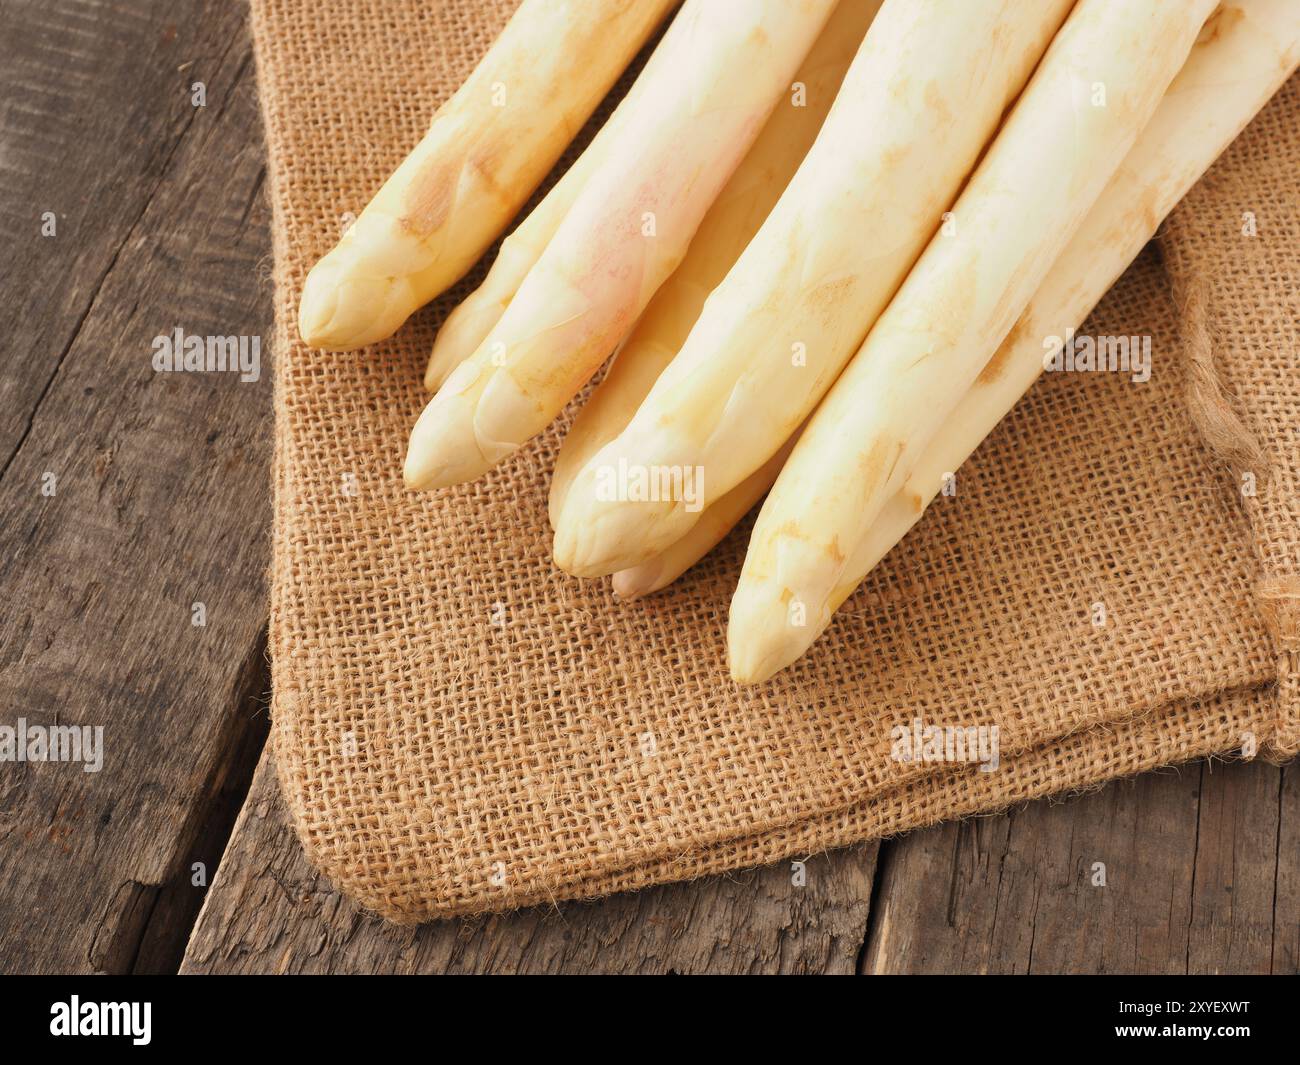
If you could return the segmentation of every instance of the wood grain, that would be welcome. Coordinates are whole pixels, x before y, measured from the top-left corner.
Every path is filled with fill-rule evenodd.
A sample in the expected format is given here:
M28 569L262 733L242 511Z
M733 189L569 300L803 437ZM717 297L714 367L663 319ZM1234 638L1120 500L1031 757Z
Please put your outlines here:
M290 827L268 755L260 765L251 794L190 943L182 973L641 973L853 973L866 930L876 850L872 844L808 858L805 885L793 887L790 863L619 895L592 902L576 902L463 921L448 921L402 929L363 914L311 870Z
M224 2L111 4L38 1L0 6L0 209L7 240L0 332L6 339L0 391L0 588L0 723L103 725L105 764L97 774L68 763L0 763L0 966L7 971L119 972L173 963L203 889L189 886L191 862L219 860L222 793L241 792L266 723L248 709L265 685L262 644L267 554L270 372L250 384L229 373L155 374L151 340L178 327L197 335L266 334L271 317L262 263L269 251L259 124L243 5ZM192 106L191 85L206 82L207 106ZM206 626L192 625L194 602L206 604ZM54 236L41 235L46 210L57 216Z
M1039 802L1002 816L937 827L894 842L881 860L880 902L863 959L864 973L1110 973L1295 972L1295 931L1300 914L1294 894L1300 851L1278 849L1278 838L1295 839L1295 788L1283 786L1295 774L1261 762L1229 765L1209 761L1117 782L1097 793L1065 803ZM1279 802L1279 788L1291 804Z

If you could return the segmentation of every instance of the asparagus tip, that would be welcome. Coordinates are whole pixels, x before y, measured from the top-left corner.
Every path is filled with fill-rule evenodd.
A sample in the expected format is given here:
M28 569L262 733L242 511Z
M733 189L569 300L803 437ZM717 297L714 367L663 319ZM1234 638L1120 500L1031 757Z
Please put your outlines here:
M794 600L787 589L782 589L780 595L772 582L746 578L743 572L731 604L728 628L728 665L732 680L744 685L763 683L799 658L825 626L801 611L791 611L789 604Z
M663 573L662 557L652 560L642 565L619 570L613 574L611 582L613 591L620 599L633 600L653 593L660 590Z
M441 488L474 480L486 473L494 463L484 456L474 431L472 414L456 395L442 401L437 396L426 405L411 433L403 468L403 479L410 488L421 490Z

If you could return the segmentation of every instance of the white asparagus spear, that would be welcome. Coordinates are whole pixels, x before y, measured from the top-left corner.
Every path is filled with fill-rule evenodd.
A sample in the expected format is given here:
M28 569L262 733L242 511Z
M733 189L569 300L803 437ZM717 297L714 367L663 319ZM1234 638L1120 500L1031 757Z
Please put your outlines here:
M595 576L642 563L677 540L699 516L678 503L602 499L598 487L605 468L704 469L705 502L718 498L763 465L802 423L840 371L921 251L1070 8L1070 0L1025 4L1022 0L886 0L869 31L813 148L759 232L707 303L682 348L623 433L591 459L570 492L556 530L556 565L578 576Z
M1300 6L1292 0L1228 0L1208 19L1189 58L1169 88L1151 120L1006 339L925 451L902 488L891 498L845 567L848 576L831 597L836 610L875 566L907 534L940 491L946 475L955 472L1043 372L1045 338L1076 329L1154 233L1163 218L1300 64ZM730 531L723 518L738 522L777 479L781 462L771 463L707 510L689 534L650 563L615 575L614 590L629 597L659 591L701 558Z
M525 0L460 90L438 110L426 135L395 171L337 245L314 266L304 285L299 312L299 332L309 346L347 351L381 340L395 332L409 315L464 274L515 215L675 0Z
M932 437L988 362L1134 142L1187 56L1216 0L1080 0L955 206L955 232L936 236L802 434L759 514L731 609L728 644L732 676L743 683L762 681L797 658L830 620L834 592L844 583L846 562Z
M597 450L621 432L685 339L710 292L718 285L761 225L815 139L854 55L882 0L841 0L797 71L790 96L778 104L754 144L705 215L683 261L660 288L621 347L606 376L578 414L557 456L550 491L550 515L553 526L573 477Z
M666 57L618 133L599 172L590 176L555 236L482 346L453 372L423 412L412 433L403 475L414 488L441 487L477 478L547 426L627 334L653 294L681 260L703 215L754 139L835 5L832 0L748 0L740 4L687 0L660 44Z
M423 382L429 391L436 392L452 371L479 347L502 316L523 281L551 241L591 174L596 173L607 157L611 143L617 143L617 133L638 106L636 102L647 84L663 76L654 72L664 59L664 49L656 49L613 113L582 152L533 211L507 236L483 282L450 313L436 336Z
M831 596L835 610L909 530L939 492L946 474L956 471L1039 377L1053 352L1044 350L1048 337L1062 337L1079 325L1156 231L1162 220L1300 64L1300 5L1293 0L1227 0L1207 22L1189 58L1134 146L1006 339L954 413L924 451L902 489L891 500L848 561L845 579Z
M769 490L796 441L796 435L762 467L720 498L709 504L684 536L647 562L615 572L612 577L612 588L620 597L631 599L654 593L668 586L714 548Z
M637 108L636 100L647 84L656 82L663 74L655 71L665 60L665 50L657 48L629 91L589 145L528 217L506 238L483 283L449 314L435 339L424 381L427 390L436 392L453 370L473 354L500 320L527 275L548 246L590 176L597 172L609 155L610 145L619 143L616 133ZM855 21L867 22L882 0L855 0L837 5L836 32L850 30ZM697 231L691 249L704 240L709 221L740 176L743 163ZM666 289L686 269L692 258L691 253L665 284ZM849 37L831 38L832 25L829 21L817 43L837 39L848 41ZM785 132L792 137L800 135L798 121L791 121ZM787 112L778 108L763 132ZM845 68L861 37L860 32L852 42ZM826 113L828 103L818 109L818 125ZM653 300L643 319L656 311ZM794 108L794 114L801 115L805 109ZM807 144L797 151L801 159ZM835 84L844 75L841 67ZM745 160L757 152L757 144ZM804 76L802 68L795 81ZM840 51L851 45L841 44Z
M453 370L476 350L500 319L522 282L541 255L559 227L597 161L599 142L618 116L611 116L609 122L524 221L503 241L497 256L483 282L449 313L435 338L424 378L425 389L435 393Z

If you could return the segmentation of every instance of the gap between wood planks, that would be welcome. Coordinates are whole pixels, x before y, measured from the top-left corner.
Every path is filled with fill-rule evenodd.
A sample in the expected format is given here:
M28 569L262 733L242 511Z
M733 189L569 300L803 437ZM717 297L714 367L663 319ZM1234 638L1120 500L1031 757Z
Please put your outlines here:
M205 800L196 805L188 835L193 841L188 850L194 861L204 861L208 888L214 882L239 814L247 798L254 774L269 735L270 665L266 650L267 633L264 628L240 675L234 702L240 710L230 721L224 748L230 752L205 787ZM131 972L141 974L177 974L190 937L208 891L197 892L183 869L180 877L160 886L148 888L154 899L129 966Z

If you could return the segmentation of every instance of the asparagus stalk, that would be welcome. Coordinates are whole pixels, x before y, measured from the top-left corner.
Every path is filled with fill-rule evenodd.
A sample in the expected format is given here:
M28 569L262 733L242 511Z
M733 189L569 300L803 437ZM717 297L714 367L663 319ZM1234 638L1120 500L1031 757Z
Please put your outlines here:
M1190 51L1216 0L1080 0L956 205L956 231L935 238L803 433L760 512L731 610L728 655L733 677L741 682L762 681L798 657L830 620L837 590L845 584L847 556L866 536L885 504L914 468L921 453L1002 342L1151 116Z
M794 76L795 89L789 99L778 104L752 147L704 217L683 261L656 293L618 353L609 371L577 416L557 457L550 490L550 513L553 526L572 479L596 451L623 430L661 372L677 352L711 292L724 277L763 222L813 142L881 0L842 0Z
M479 348L449 376L413 428L404 471L407 484L417 488L440 487L476 478L542 430L569 401L627 333L659 286L679 263L704 214L752 142L832 10L833 0L749 0L742 4L687 0L660 45L666 57L609 145L609 156L587 181L542 256L529 272L508 308Z
M533 211L504 241L484 281L449 314L435 338L424 378L425 389L435 393L454 369L474 352L495 326L526 276L556 232L597 160L597 142L610 127L608 123Z
M657 592L668 586L715 547L770 489L797 439L797 434L761 468L722 497L706 507L700 517L687 533L657 556L636 566L616 572L612 578L612 588L620 597L632 599Z
M846 577L831 598L835 610L917 522L939 492L947 474L956 471L1043 372L1044 339L1077 328L1154 233L1164 217L1300 64L1300 7L1291 0L1229 0L1207 21L1187 62L1172 83L1151 120L1015 326L956 409L924 451L903 487L891 498L846 565ZM780 471L782 460L770 464L707 510L693 530L651 563L614 575L614 591L629 596L647 594L665 587L714 547L743 515L768 490Z
M603 470L623 467L703 469L705 502L717 499L761 467L802 423L848 360L923 248L1071 6L1069 0L1025 4L1019 0L886 0L869 31L817 140L766 222L705 306L688 339L622 434L591 458L570 491L558 523L554 554L558 566L580 576L595 576L642 563L680 538L699 516L676 501L654 503L601 499L597 489Z
M1300 64L1300 8L1291 0L1231 0L1220 7L1202 29L1192 53L1134 146L1006 339L956 409L928 445L902 488L892 497L848 561L845 580L831 597L835 610L917 522L939 492L947 474L957 470L1040 375L1044 364L1044 338L1076 329L1154 233L1164 217ZM614 575L615 590L630 597L662 589L705 555L770 487L782 467L779 460L767 466L706 511L696 527L661 556L640 567Z
M1292 0L1226 0L1205 25L1195 47L1145 129L1012 330L961 403L921 455L914 470L849 558L845 578L832 595L832 609L837 609L881 559L905 536L940 490L945 474L958 468L1037 379L1044 368L1044 339L1077 328L1158 228L1162 220L1300 64L1300 6Z
M521 207L675 0L525 0L461 89L438 110L426 135L388 180L337 245L314 266L304 284L299 313L299 333L308 345L342 351L362 347L393 334L410 314L462 276Z
M525 277L540 258L592 174L597 172L609 154L610 143L617 143L616 132L626 123L628 114L635 112L645 85L664 75L655 72L664 60L664 49L656 49L637 79L595 137L533 211L506 237L484 281L449 314L435 338L424 380L427 389L435 393L453 370L481 345L513 299Z

